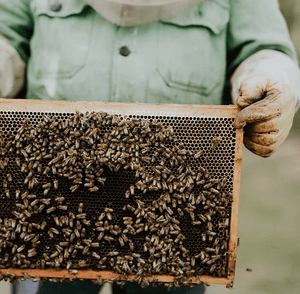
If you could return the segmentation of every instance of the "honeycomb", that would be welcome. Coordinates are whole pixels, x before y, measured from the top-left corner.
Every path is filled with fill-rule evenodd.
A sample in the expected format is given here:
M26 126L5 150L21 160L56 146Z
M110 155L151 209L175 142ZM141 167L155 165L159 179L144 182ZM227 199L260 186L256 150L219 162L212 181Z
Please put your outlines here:
M232 201L236 132L232 125L233 118L219 117L135 114L125 116L119 113L93 112L88 113L58 112L0 111L0 194L2 206L0 213L0 268L39 269L64 269L73 270L86 268L97 271L108 270L126 276L137 275L136 281L146 288L152 275L168 275L175 276L174 286L186 285L189 277L204 276L228 278L228 247Z

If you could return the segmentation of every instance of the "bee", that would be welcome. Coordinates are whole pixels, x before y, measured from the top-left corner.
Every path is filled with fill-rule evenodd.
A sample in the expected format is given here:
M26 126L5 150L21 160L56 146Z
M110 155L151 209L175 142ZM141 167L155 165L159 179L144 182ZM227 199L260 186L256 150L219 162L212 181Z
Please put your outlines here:
M80 215L83 211L83 203L80 203L78 208L78 212Z
M19 253L23 251L26 247L27 246L23 245L21 246L18 248L17 249L18 254Z
M7 176L8 181L11 182L12 182L12 175L8 173Z
M37 253L36 251L31 251L29 252L28 250L28 255L26 255L30 258L38 254Z
M15 160L18 167L21 167L21 161L19 157L15 157L17 158Z
M56 180L53 180L53 185L55 190L56 189L57 191L58 187L58 180L54 179Z
M52 199L48 198L50 199L40 199L40 203L41 202L45 205L50 205L50 200Z
M215 151L215 150L217 147L222 141L221 137L214 137L211 142L211 151Z
M193 220L192 225L201 225L201 221L194 221Z
M47 214L48 214L55 211L56 209L56 207L52 207L46 210Z
M57 226L60 226L60 222L58 217L54 217L54 220Z
M86 233L86 229L84 227L81 231L81 237L83 238L84 237Z
M77 221L76 224L76 228L79 230L81 230L81 225L80 221Z
M60 205L58 205L58 209L63 210L67 210L67 206L65 205L66 206Z
M27 199L31 200L29 199L35 199L36 197L36 195L35 194L31 194L27 196Z
M167 207L166 210L169 214L169 215L173 215L173 212L171 208L169 207Z
M77 214L76 217L78 219L85 219L86 218L86 214L84 213L80 213L82 214Z
M37 169L37 168L39 165L39 161L36 161L32 167L33 169Z
M35 244L39 244L38 243L39 236L35 236L32 240L31 242L35 245Z
M130 187L130 191L131 195L134 195L134 185L131 185Z
M108 220L112 220L112 216L111 213L107 212L109 213L106 213L106 216Z
M180 209L182 208L178 208L177 211L178 213L181 217L185 215L184 214L182 210Z
M84 268L82 267L86 267L86 265L87 265L85 260L80 260L78 264L78 266Z
M29 224L28 227L27 232L30 233L32 232L32 224Z
M48 174L51 169L49 169L51 168L47 166L44 171L43 174L46 175Z
M79 187L79 185L73 185L75 186L71 186L70 189L72 193L76 191Z
M35 214L40 213L42 212L45 207L44 203L43 205L42 203L37 209L37 213L36 210L34 210Z
M44 189L47 189L51 188L52 184L50 183L49 183L42 185L43 190Z
M65 201L65 197L56 197L55 200L56 202L63 203L61 202Z
M96 192L100 189L96 186L89 188L89 191L92 192Z
M213 244L214 247L217 246L220 240L219 238L216 238Z
M7 188L8 187L8 183L7 180L3 180L3 188Z
M104 185L104 184L106 180L105 178L101 178L99 177L98 176L97 181L103 185Z
M228 284L227 283L226 288L231 289L233 288L233 282L232 282Z
M128 204L126 207L128 209L132 211L133 213L135 210L135 208Z
M9 189L5 189L5 194L7 198L10 198L10 193Z
M89 249L89 247L87 246L83 249L82 254L85 255L88 253Z
M42 157L45 159L51 159L53 155L51 154L46 154Z
M31 207L34 207L39 201L39 199L34 200L31 204L30 203Z
M129 247L131 251L134 251L134 243L133 242L129 242Z
M210 187L210 192L212 192L214 194L218 195L220 193L217 189L211 188Z
M77 238L80 238L80 234L78 229L76 228L75 227L74 232Z
M107 236L106 237L105 235L104 240L109 242L114 241L114 238ZM98 240L99 240L99 239L98 238Z
M13 247L11 252L13 253L11 254L15 254L15 253L18 247L19 246L15 244Z
M89 220L84 219L82 220L83 224L85 224L87 226L91 226L91 221Z
M78 270L70 269L69 271L70 274L76 275L78 272ZM70 268L71 264L69 267Z
M50 255L51 260L52 259L58 256L60 254L58 253L60 252L56 251Z
M208 231L207 230L207 234L213 237L214 236L216 236L216 232Z
M20 193L20 190L17 190L15 191L16 199L19 199L21 191Z
M50 228L50 232L51 231L56 234L57 234L58 236L59 232L56 228Z
M23 212L29 219L32 215L33 214L28 211L28 210L24 210Z
M131 193L130 192L128 189L125 193L125 198L129 198Z
M200 158L203 154L203 151L201 150L194 155L195 159L196 159Z

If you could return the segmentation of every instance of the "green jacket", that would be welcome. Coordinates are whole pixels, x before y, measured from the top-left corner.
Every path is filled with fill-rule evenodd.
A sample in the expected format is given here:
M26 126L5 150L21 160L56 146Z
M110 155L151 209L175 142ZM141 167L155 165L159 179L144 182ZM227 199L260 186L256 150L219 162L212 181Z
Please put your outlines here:
M170 18L136 27L121 27L111 23L102 17L82 0L61 0L61 10L53 11L50 6L57 1L51 0L0 0L0 33L7 37L23 59L27 62L27 98L40 99L127 102L213 104L222 104L222 97L228 100L229 79L234 69L244 60L259 50L266 49L278 50L288 55L297 63L295 50L290 40L285 22L279 10L277 0L205 0L201 4L192 5ZM127 46L129 53L124 50L120 52L121 46Z

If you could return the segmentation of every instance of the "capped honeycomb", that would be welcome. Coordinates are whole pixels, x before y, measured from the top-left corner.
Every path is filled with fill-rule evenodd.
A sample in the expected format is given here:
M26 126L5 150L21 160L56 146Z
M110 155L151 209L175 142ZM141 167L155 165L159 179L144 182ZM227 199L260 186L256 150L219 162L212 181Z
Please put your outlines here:
M188 285L190 277L205 276L216 278L228 278L230 224L232 209L236 142L236 131L232 126L233 118L197 115L187 116L170 114L166 115L150 114L127 114L101 111L91 112L2 111L0 115L0 192L2 207L0 214L0 269L65 269L76 272L81 269L97 271L111 271L130 280L129 276L135 275L135 281L146 287L153 282L152 275L162 275L175 276L173 286Z

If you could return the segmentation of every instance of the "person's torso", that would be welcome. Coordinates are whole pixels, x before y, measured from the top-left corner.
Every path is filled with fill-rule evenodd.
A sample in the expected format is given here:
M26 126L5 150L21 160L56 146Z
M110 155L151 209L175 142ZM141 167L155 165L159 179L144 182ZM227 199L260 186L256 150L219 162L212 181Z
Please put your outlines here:
M43 99L126 102L165 103L211 104L220 104L222 98L226 72L226 35L229 18L229 0L208 0L198 4L190 6L168 19L134 27L120 27L106 20L81 0L70 0L62 1L61 10L53 11L49 0L33 0L31 6L35 21L34 34L31 40L31 56L28 63L28 98L37 99Z

